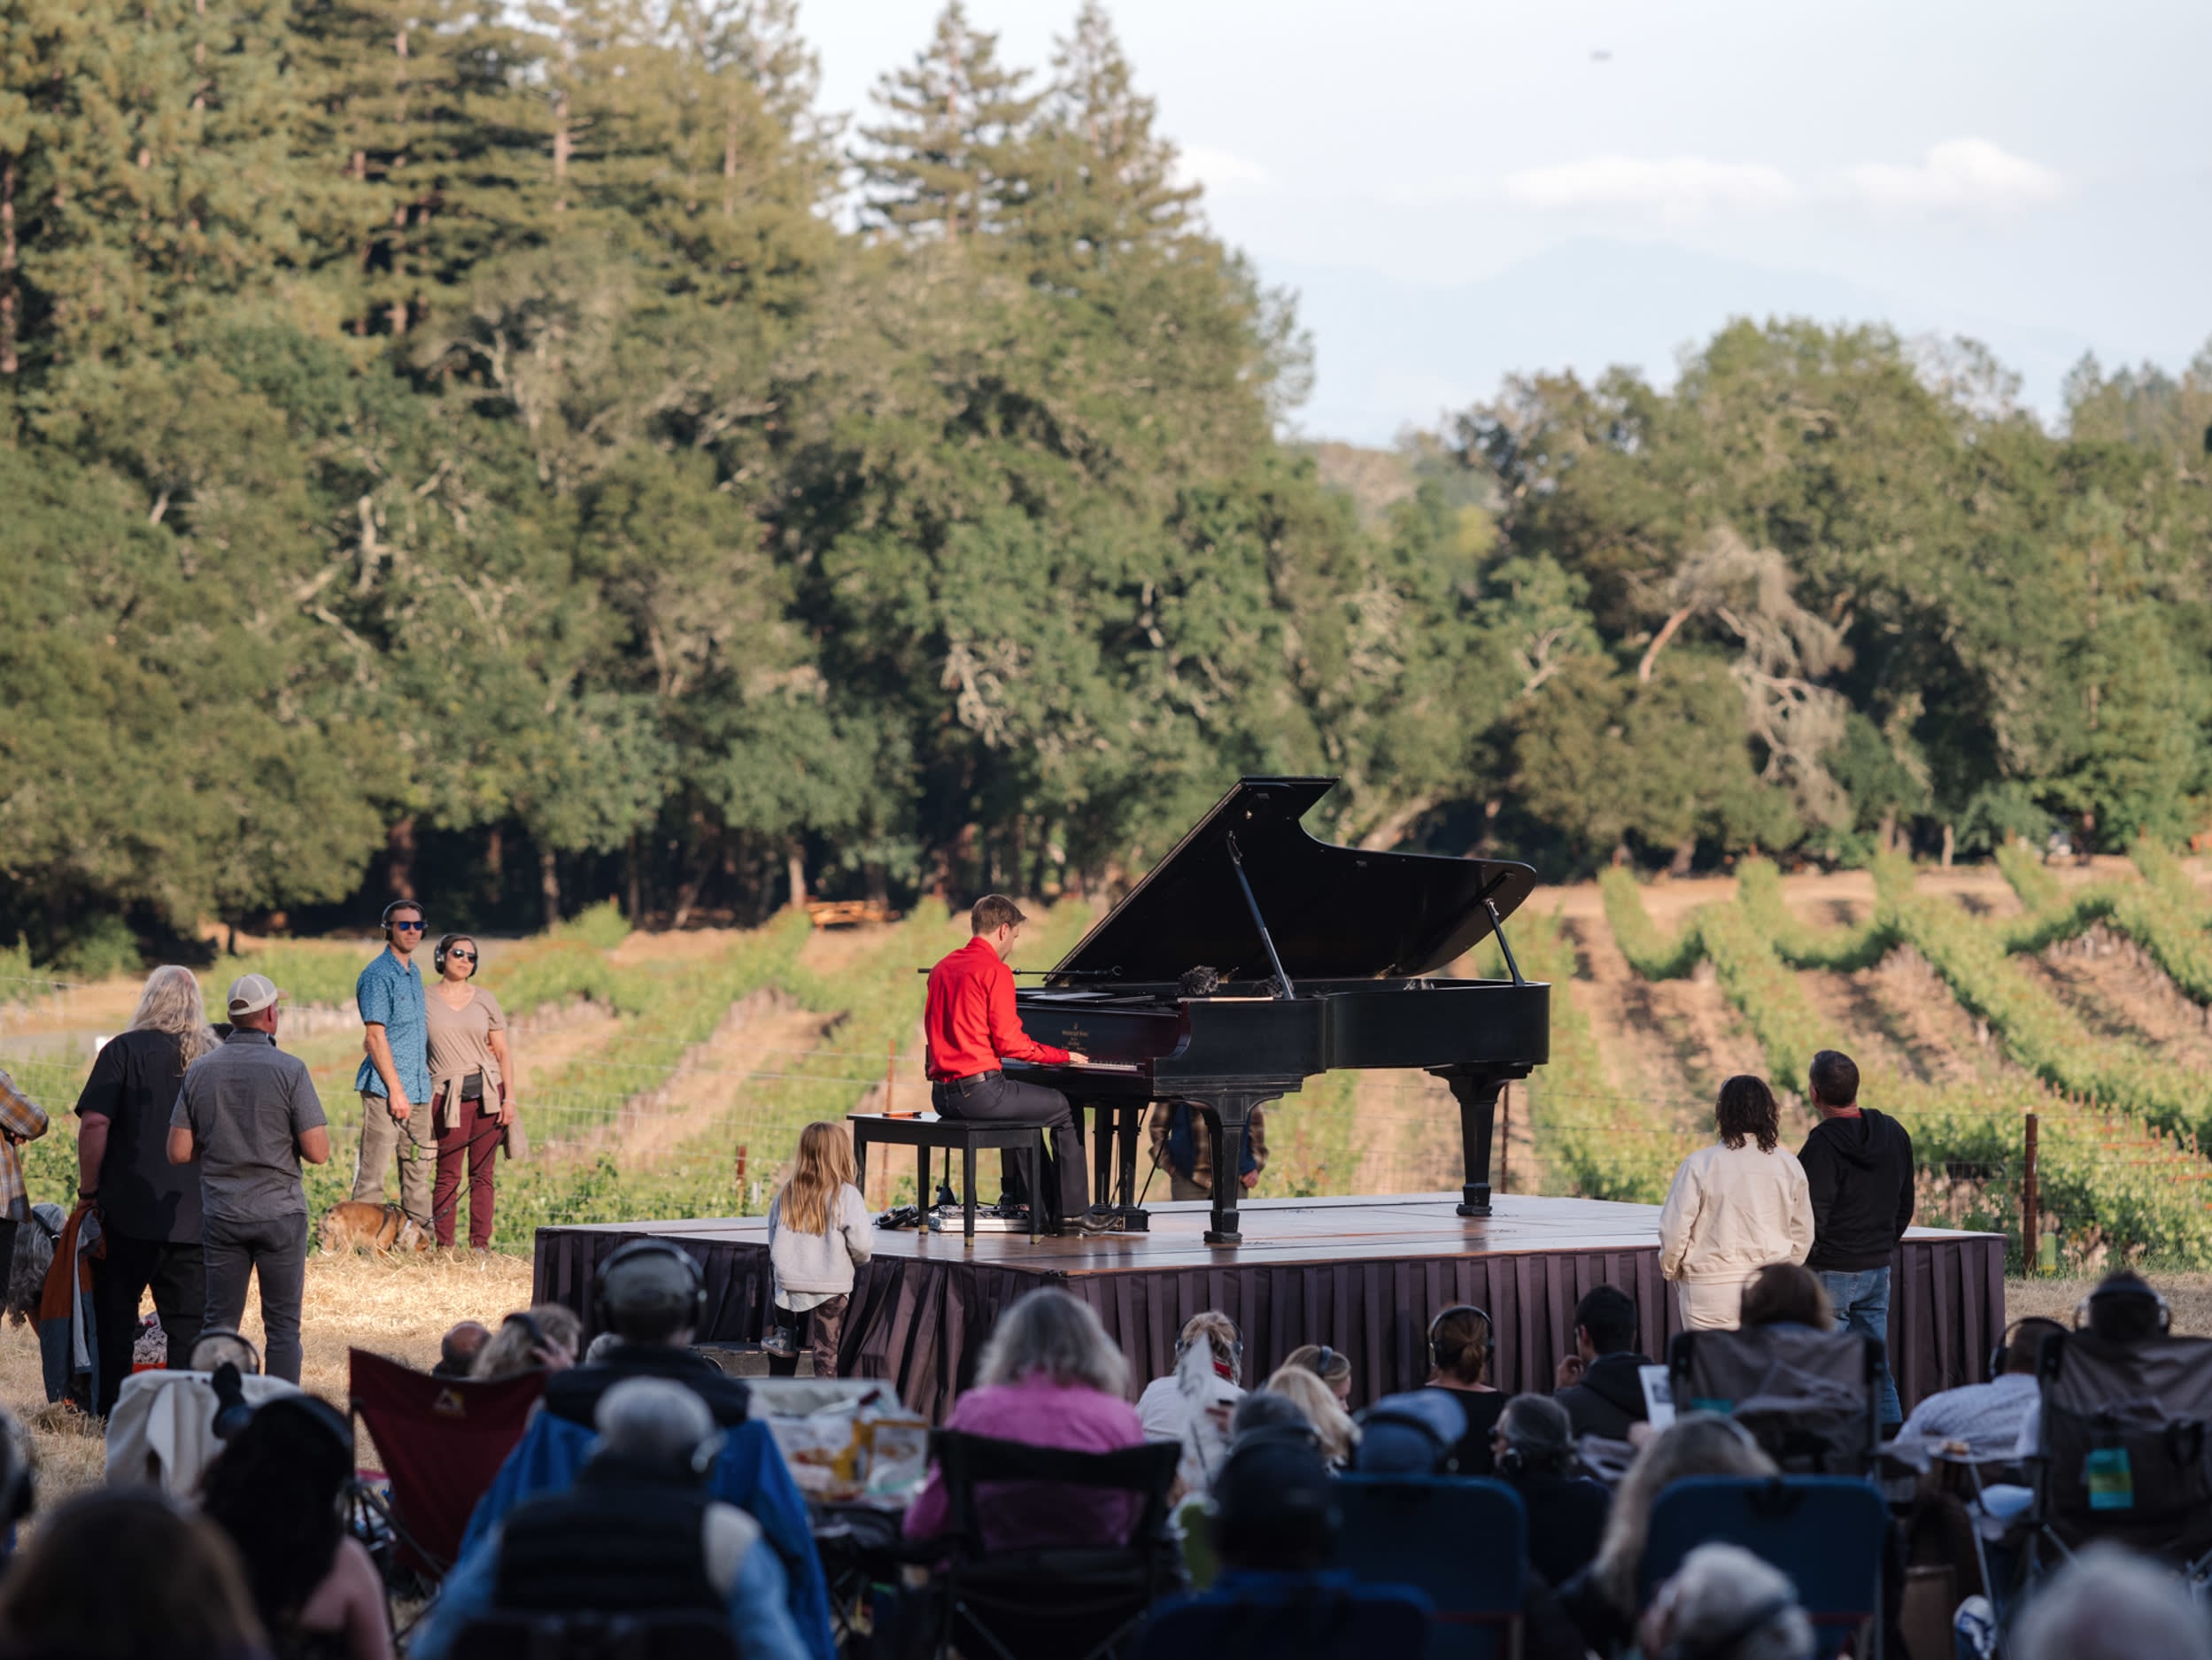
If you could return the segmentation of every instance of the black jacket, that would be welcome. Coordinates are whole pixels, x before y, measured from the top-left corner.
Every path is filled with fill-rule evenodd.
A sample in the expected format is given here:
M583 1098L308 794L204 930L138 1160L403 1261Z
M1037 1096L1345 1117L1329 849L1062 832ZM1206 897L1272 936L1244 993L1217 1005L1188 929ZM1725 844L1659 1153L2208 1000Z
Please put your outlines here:
M1588 1478L1551 1474L1533 1474L1506 1478L1522 1498L1528 1525L1528 1553L1532 1565L1549 1585L1562 1585L1591 1562L1597 1551L1609 1511L1610 1495L1606 1488Z
M1811 1133L1798 1158L1807 1180L1814 1217L1815 1239L1806 1266L1815 1270L1860 1271L1886 1266L1914 1210L1913 1152L1909 1136L1897 1122L1873 1109L1863 1109L1857 1117L1824 1119Z
M1553 1398L1567 1410L1574 1436L1591 1434L1615 1440L1627 1440L1629 1425L1647 1420L1647 1409L1638 1369L1652 1363L1640 1353L1623 1351L1603 1355L1588 1364L1581 1382L1555 1390Z
M741 1380L727 1377L711 1361L691 1350L659 1345L624 1343L616 1347L604 1360L551 1374L542 1397L545 1409L553 1415L589 1427L594 1425L600 1399L615 1384L638 1376L662 1378L683 1384L703 1399L721 1427L729 1429L746 1421L750 1393Z

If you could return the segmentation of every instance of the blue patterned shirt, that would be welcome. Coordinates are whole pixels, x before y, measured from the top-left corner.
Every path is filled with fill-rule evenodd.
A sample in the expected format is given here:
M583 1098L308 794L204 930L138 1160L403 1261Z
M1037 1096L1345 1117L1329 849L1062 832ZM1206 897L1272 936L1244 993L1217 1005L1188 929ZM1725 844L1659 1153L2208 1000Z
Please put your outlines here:
M428 1056L426 996L418 969L386 949L364 969L356 984L357 1009L364 1024L377 1023L384 1027L398 1082L414 1107L427 1108L431 1091ZM382 1096L389 1093L372 1060L365 1057L356 1077L357 1092Z

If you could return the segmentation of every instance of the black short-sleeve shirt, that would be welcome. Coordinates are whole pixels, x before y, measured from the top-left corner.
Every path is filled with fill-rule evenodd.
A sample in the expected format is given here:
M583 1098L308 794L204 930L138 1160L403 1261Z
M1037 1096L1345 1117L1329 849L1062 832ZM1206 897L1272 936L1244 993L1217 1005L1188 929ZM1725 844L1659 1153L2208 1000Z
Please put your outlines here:
M99 1116L110 1121L108 1139L97 1180L104 1225L120 1236L147 1240L197 1243L201 1231L199 1176L195 1166L171 1166L166 1156L166 1136L184 1071L182 1039L173 1033L134 1030L112 1038L100 1049L75 1107L79 1116Z

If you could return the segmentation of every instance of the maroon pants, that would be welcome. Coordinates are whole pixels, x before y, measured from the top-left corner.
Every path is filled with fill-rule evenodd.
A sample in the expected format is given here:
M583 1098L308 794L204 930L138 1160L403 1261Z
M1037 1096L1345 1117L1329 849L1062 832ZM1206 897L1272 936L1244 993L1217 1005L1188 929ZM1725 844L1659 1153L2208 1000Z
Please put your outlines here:
M468 1177L469 1198L468 1240L472 1247L488 1247L493 1232L495 1162L502 1137L496 1100L461 1101L455 1128L438 1136L431 1210L436 1243L450 1247L455 1241L457 1200L464 1169Z

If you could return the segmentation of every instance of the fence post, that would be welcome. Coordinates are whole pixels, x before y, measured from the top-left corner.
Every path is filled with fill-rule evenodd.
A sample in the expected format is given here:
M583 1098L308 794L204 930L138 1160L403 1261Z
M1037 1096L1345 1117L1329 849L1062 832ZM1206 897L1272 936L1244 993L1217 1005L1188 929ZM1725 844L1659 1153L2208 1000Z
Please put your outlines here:
M898 1053L898 1041L894 1038L889 1041L884 1110L886 1115L892 1114L895 1105L895 1075Z
M2031 1276L2037 1271L2039 1260L2039 1197L2038 1174L2038 1115L2032 1109L2025 1115L2023 1165L2021 1191L2023 1272Z

